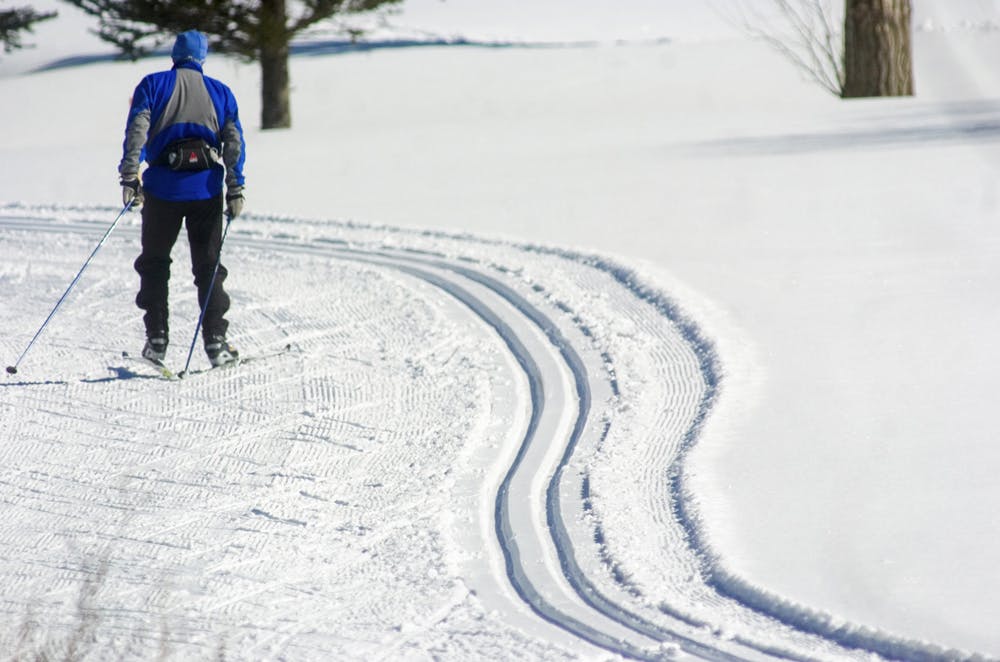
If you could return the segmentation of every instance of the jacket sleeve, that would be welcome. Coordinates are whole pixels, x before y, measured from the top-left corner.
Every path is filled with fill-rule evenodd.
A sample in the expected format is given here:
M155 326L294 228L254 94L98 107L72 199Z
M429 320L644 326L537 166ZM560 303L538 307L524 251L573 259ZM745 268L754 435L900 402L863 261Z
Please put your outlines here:
M223 160L226 170L226 186L229 191L244 186L245 181L243 173L243 168L245 161L245 143L243 131L239 118L237 104L232 92L226 89L225 115L220 132L223 149Z
M140 163L145 157L145 147L150 125L151 110L147 82L145 78L134 91L125 131L123 146L123 156L118 169L120 175L124 178L138 175Z

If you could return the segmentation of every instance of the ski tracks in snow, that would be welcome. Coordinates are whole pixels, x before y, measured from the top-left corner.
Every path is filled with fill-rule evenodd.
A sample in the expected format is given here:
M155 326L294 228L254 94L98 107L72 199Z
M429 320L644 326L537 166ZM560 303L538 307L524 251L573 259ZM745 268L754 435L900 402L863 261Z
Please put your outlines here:
M135 220L106 249L15 380L3 384L0 417L5 435L0 493L10 516L0 528L5 621L19 624L0 634L4 649L59 646L81 635L98 650L204 655L217 650L236 657L350 658L425 657L536 658L870 659L875 649L846 647L733 597L714 578L712 552L700 537L694 500L684 489L684 460L718 394L718 371L711 347L669 301L618 264L568 252L432 233L276 218L241 219L225 249L234 301L232 338L248 356L291 343L292 353L171 383L113 358L141 340L141 324L131 302ZM1 346L15 356L96 230L103 209L0 209L0 239L15 258L0 268L0 280L15 302ZM187 324L197 316L181 246L175 256L172 357L187 353ZM39 250L40 231L61 250Z

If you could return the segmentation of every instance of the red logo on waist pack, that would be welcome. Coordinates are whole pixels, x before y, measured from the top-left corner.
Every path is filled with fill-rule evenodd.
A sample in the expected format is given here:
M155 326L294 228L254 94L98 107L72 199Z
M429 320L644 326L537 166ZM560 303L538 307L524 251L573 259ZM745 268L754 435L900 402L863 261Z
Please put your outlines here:
M198 155L196 152L192 151L189 154L188 159L188 163L197 163L199 159Z

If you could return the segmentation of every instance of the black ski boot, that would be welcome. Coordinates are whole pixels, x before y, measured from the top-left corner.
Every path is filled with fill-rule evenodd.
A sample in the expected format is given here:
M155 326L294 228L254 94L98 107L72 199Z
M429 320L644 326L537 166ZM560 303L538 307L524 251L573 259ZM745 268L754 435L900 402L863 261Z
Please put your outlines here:
M228 343L224 336L213 336L205 339L205 350L209 360L214 367L221 367L238 361L239 355L235 347Z
M162 362L165 356L169 340L165 337L153 337L148 339L142 351L142 356L148 360L158 363Z

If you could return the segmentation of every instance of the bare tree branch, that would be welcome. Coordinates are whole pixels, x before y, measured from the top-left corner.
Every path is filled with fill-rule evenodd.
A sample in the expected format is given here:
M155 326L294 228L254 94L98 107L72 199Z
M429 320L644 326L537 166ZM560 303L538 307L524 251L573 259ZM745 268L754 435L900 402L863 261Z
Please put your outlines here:
M837 27L841 23L835 20L831 0L769 0L769 11L764 10L760 3L753 3L742 0L737 0L721 12L727 19L745 32L769 45L797 67L810 79L836 96L840 96L844 80L844 71L842 61L842 33Z

